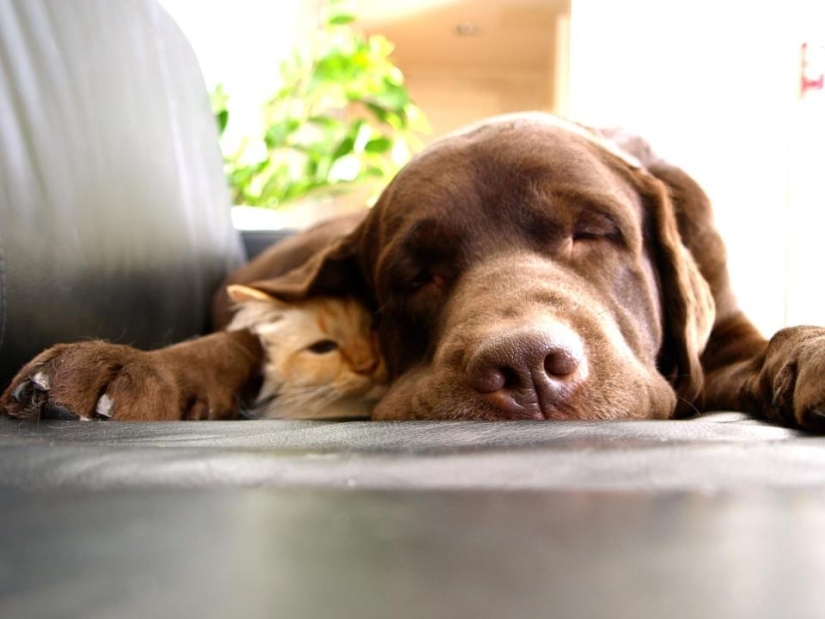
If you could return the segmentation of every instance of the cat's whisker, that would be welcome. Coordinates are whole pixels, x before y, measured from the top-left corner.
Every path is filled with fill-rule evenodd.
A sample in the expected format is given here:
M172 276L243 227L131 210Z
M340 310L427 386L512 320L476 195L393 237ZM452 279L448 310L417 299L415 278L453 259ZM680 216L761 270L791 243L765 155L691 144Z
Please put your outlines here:
M340 399L340 394L336 393L329 393L324 397L320 398L312 405L308 407L308 411L315 415L316 415L328 407L335 402Z
M312 403L324 397L324 394L315 392L317 393L311 393L295 394L291 393L283 395L280 399L280 403L285 407L307 406L312 405Z
M340 397L336 390L328 386L308 390L290 390L283 393L274 401L277 406L277 416L292 418L310 418Z
M283 388L280 392L281 395L289 394L290 395L312 395L325 392L333 388L328 385L309 385L307 386L291 386Z
M331 390L325 394L321 394L316 398L309 402L305 410L309 416L316 417L332 404L341 398L341 394L335 390Z

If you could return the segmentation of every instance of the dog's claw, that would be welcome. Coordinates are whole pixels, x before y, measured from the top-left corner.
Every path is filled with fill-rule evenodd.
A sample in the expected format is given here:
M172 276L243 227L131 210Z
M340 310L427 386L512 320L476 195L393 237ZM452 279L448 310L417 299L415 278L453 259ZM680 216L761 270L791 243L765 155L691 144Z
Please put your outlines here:
M41 409L47 397L46 392L42 391L31 379L23 379L18 385L13 388L3 406L0 406L0 410L9 416L21 418L36 418L40 416Z
M20 403L27 399L27 391L31 391L31 383L29 380L25 380L15 387L11 393L11 397L18 403Z
M44 392L49 391L51 387L50 380L47 374L43 371L40 371L33 375L35 376L28 377L34 387L38 390Z
M804 423L806 429L819 433L825 433L825 411L818 408L811 408L806 411Z
M44 404L41 413L41 419L52 420L77 420L81 417L68 408L61 404L53 400L50 400Z
M106 419L111 419L112 415L112 411L114 404L113 400L105 393L97 402L95 410L95 417Z

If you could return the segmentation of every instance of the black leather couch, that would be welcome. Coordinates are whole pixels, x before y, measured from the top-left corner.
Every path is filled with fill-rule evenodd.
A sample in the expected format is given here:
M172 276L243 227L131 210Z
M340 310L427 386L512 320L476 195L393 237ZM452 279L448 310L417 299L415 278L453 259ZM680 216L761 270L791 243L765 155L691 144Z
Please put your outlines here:
M825 568L825 441L725 412L690 421L591 423L348 423L256 421L127 424L112 422L0 422L0 617L540 617L822 617L825 601L818 573ZM97 336L150 348L195 335L205 330L209 296L226 271L244 259L241 240L231 226L213 119L195 58L176 26L152 0L0 0L0 384L26 359L54 342Z

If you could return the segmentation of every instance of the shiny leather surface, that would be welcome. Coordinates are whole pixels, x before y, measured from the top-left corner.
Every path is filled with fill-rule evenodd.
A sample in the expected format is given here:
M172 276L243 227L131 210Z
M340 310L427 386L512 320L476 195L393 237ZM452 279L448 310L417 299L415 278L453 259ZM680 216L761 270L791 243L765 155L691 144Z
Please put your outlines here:
M243 231L242 235L242 239L246 255L250 260L271 246L279 242L296 233L296 230L288 229L282 230L257 230Z
M818 542L825 527L825 440L747 420L740 415L720 414L696 420L666 422L550 423L201 422L150 424L99 422L0 423L0 601L4 618L57 617L404 617L497 618L501 617L722 618L821 617L825 593L818 580L825 567L825 546Z
M229 219L229 201L208 96L192 50L173 20L152 0L0 0L0 389L23 362L53 343L96 337L144 347L156 347L189 337L206 329L211 294L227 270L237 264L243 249Z
M821 618L825 597L819 578L825 562L825 550L819 539L825 525L821 490L805 489L724 494L569 492L550 493L477 491L459 493L361 490L312 492L264 489L74 494L50 496L0 492L5 517L0 532L4 570L0 588L4 619L59 617L144 618L392 618L475 619L528 618L581 619Z
M797 432L751 421L738 414L719 414L687 421L472 423L468 422L407 422L403 423L275 421L125 423L105 422L43 422L36 424L0 419L0 487L29 490L249 487L285 487L456 490L474 489L531 490L714 491L774 487L825 487L825 438L799 436Z

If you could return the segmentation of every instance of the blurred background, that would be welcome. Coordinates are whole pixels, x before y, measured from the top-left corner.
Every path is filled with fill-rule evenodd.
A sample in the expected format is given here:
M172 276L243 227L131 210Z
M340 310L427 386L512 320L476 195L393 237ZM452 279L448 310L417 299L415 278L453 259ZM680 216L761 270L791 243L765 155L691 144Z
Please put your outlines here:
M252 219L238 214L238 226L301 226L332 212L362 207L405 157L427 143L460 126L493 114L544 109L593 126L622 126L646 136L656 149L698 179L714 201L718 225L728 245L732 278L742 306L767 335L787 324L825 324L825 301L820 252L825 225L825 93L825 9L819 1L787 0L783 3L735 0L693 0L689 2L642 0L364 0L346 3L326 0L162 0L191 40L226 124L222 142L233 175L245 186L236 193L238 204L263 200L276 209L254 209ZM346 106L309 122L284 121L280 109L295 106L295 90L319 83L317 73L307 78L306 70L321 67L328 82L339 82L344 47L367 63L367 73L381 76L382 93L367 93L363 84L357 87L363 114ZM322 168L327 176L308 184L290 182L289 195L264 191L267 180L252 179L252 168L273 176L288 173L261 162L310 124L338 132L336 160L311 161L313 174ZM315 93L323 103L353 94ZM366 127L360 119L381 114L377 128ZM316 139L302 135L298 142Z

